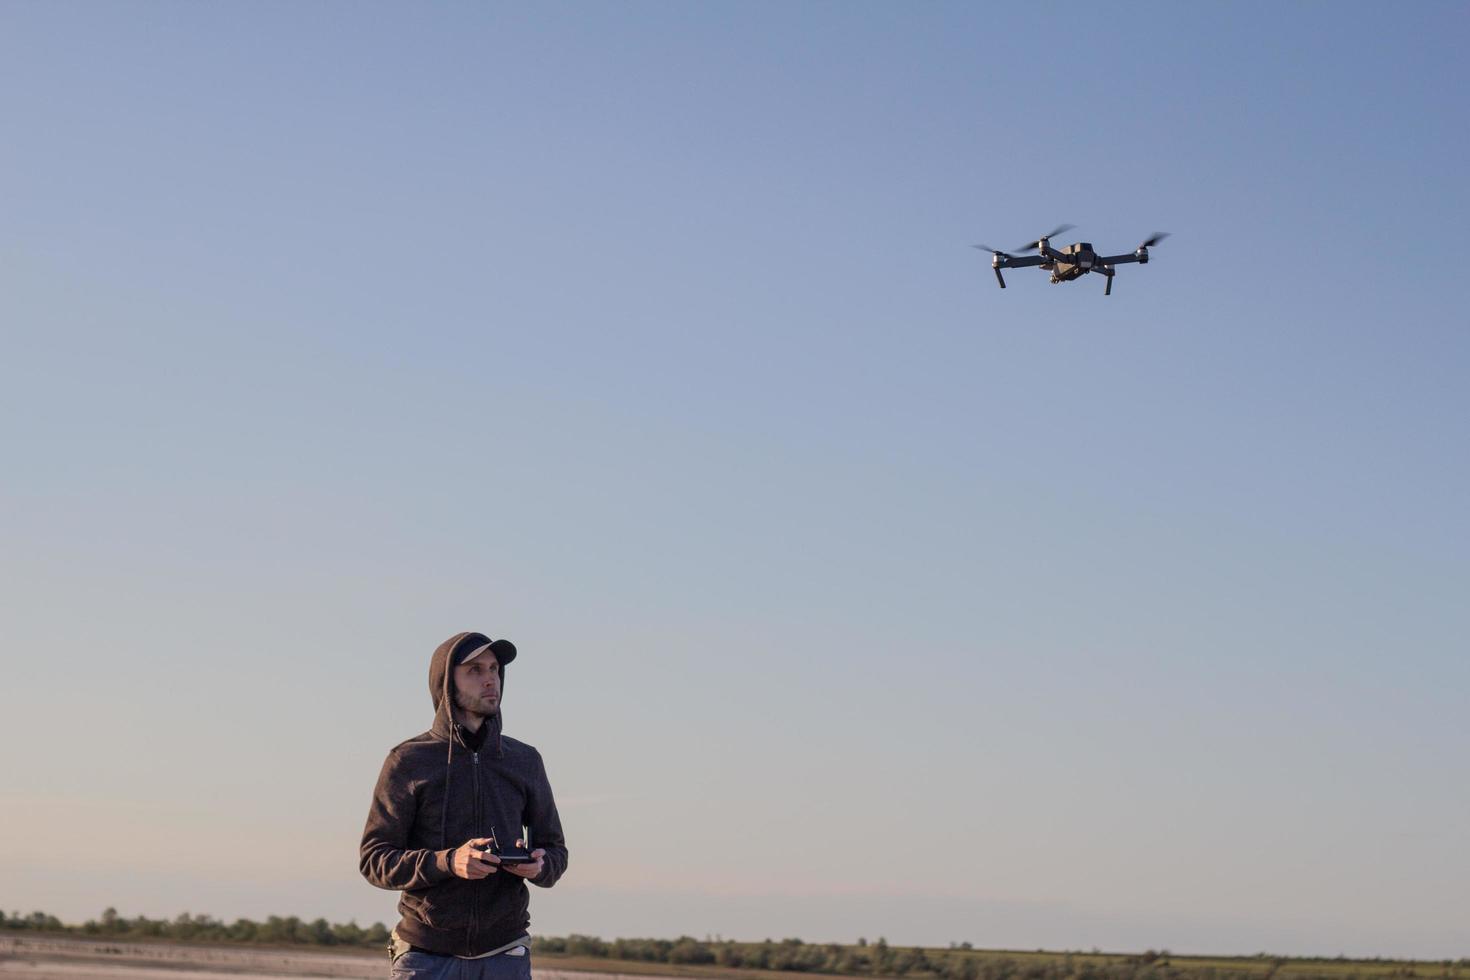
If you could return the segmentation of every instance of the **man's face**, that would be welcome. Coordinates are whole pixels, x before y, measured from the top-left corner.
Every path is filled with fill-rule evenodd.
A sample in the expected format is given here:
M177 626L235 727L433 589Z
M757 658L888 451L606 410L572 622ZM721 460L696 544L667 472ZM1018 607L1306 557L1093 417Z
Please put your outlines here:
M498 712L500 697L500 676L498 662L493 653L488 650L472 660L454 668L455 702L461 710L483 716L493 715Z

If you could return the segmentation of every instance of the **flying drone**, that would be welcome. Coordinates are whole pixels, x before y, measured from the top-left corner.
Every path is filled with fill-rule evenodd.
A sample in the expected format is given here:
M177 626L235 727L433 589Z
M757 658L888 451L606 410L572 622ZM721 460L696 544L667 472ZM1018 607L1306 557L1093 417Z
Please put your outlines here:
M1050 279L1053 284L1074 280L1089 272L1095 272L1106 276L1105 295L1110 295L1116 265L1130 263L1146 264L1149 260L1148 249L1168 237L1168 233L1157 232L1140 244L1133 252L1110 256L1097 255L1091 244L1084 242L1074 243L1057 250L1050 246L1049 239L1075 227L1065 224L1035 240L1017 248L1017 252L1039 251L1036 256L1018 256L984 245L972 246L992 253L992 268L1001 288L1005 288L1006 284L1001 274L1002 268L1020 268L1037 266L1052 273Z

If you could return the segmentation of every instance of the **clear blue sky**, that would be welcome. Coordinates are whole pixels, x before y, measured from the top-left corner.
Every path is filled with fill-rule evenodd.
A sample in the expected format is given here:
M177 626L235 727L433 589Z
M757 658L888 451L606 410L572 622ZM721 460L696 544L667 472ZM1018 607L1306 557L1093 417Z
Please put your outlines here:
M1467 232L1465 4L350 4L26 3L0 2L0 439L0 584L5 682L0 687L0 905L82 919L101 912L391 919L393 899L356 876L356 847L372 781L388 747L428 725L427 654L449 633L474 627L521 644L507 687L507 729L543 749L570 834L571 873L533 906L537 931L1047 947L1470 956L1470 726L1467 318L1459 242ZM1000 292L974 242L1010 247L1063 222L1109 252L1170 230L1148 266L1059 287L1024 269Z

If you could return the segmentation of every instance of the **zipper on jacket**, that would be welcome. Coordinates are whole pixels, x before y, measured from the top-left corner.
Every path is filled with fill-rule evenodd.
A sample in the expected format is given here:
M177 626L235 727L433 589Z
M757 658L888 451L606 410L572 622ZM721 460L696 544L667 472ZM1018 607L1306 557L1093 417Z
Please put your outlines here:
M474 795L474 836L480 836L482 824L479 764L478 751L473 751L472 756L472 763ZM471 896L471 915L468 930L466 955L475 955L474 943L477 930L479 897L480 889L472 886L470 890Z

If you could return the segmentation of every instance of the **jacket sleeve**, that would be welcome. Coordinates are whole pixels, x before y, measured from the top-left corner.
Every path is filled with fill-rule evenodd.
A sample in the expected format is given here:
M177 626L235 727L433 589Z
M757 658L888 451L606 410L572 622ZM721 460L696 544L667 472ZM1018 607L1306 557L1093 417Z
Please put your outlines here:
M559 816L541 756L535 753L535 777L529 783L526 801L525 823L530 829L533 847L544 849L543 870L530 883L547 888L552 887L567 869L568 853Z
M387 757L376 785L360 848L360 870L365 879L374 886L392 890L408 890L427 887L453 877L452 864L453 848L442 850L416 849L407 847L417 810L417 802L400 762L400 755L396 750Z

